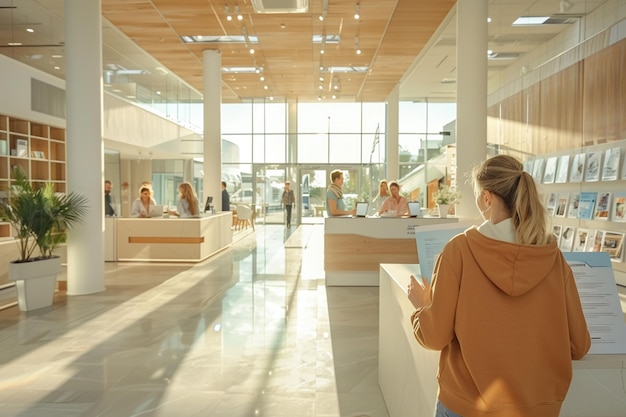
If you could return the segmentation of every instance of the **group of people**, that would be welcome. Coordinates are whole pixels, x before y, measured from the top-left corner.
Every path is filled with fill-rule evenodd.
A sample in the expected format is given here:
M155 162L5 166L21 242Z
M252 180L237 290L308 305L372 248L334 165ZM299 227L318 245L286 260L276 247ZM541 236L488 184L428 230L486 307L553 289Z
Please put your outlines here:
M165 214L183 218L195 218L200 217L201 209L200 203L193 187L189 182L182 182L178 188L178 197L175 210L168 208L161 213L156 213L156 215L161 216ZM132 204L130 217L143 218L151 217L151 211L157 204L153 196L153 192L152 185L148 182L143 182L139 189L139 197L134 200ZM105 198L104 199L105 216L115 216L116 212L113 206L111 191L112 191L112 184L110 180L105 180L104 185Z
M476 417L497 416L520 417L558 417L572 378L572 361L584 358L591 346L590 337L573 274L548 226L547 214L532 176L523 170L523 164L512 156L498 155L484 161L472 171L476 205L483 218L482 225L471 227L449 241L438 256L431 277L411 277L406 293L415 310L409 318L416 341L425 348L440 351L437 400L434 415L438 417ZM342 197L343 173L333 170L327 193L328 216L354 214L354 210L346 210ZM375 201L379 213L404 210L406 203L399 195L399 184L391 182L388 193L386 182L381 181L379 194Z
M379 192L372 202L372 204L376 211L376 214L382 216L399 217L409 214L408 200L400 194L400 184L396 181L392 181L388 184L387 180L381 180L379 184ZM342 188L344 181L343 172L340 170L333 170L330 175L331 183L327 190L326 199L327 216L355 215L355 209L349 210L346 209Z

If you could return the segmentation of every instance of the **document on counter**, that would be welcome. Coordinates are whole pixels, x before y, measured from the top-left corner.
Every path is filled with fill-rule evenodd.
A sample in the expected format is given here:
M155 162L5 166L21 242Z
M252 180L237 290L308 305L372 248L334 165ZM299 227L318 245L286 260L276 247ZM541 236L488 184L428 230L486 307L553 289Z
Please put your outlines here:
M441 252L446 243L454 236L464 231L472 225L469 223L449 223L447 224L440 224L428 226L421 226L415 227L415 235L421 276L425 278L430 282L435 264L435 259Z
M610 257L607 252L564 252L564 256L573 272L591 339L592 345L589 354L626 354L626 325L621 307Z

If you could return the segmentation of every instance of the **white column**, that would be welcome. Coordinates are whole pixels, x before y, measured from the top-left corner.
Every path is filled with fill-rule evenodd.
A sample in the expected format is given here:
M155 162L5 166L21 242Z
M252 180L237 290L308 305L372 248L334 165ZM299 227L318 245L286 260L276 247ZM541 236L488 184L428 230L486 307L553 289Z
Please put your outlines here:
M387 115L386 138L386 159L387 163L386 168L386 177L388 181L400 179L399 164L399 84L397 84L387 98ZM378 192L378 186L374 189Z
M103 107L102 88L102 46L101 1L65 0L64 4L65 16L65 40L67 135L67 159L68 191L85 195L89 201L90 208L84 221L69 232L67 247L67 295L81 295L104 291L104 167L102 129L102 111Z
M204 101L204 146L203 155L204 159L203 166L204 175L203 180L203 189L204 195L200 198L203 205L207 196L213 196L213 203L217 211L221 210L221 55L219 50L203 50L203 79Z
M456 207L458 217L475 220L479 214L476 209L472 186L466 181L473 167L487 156L487 84L488 0L458 0L457 5L457 123L456 129L457 137L457 182L462 195L461 203Z

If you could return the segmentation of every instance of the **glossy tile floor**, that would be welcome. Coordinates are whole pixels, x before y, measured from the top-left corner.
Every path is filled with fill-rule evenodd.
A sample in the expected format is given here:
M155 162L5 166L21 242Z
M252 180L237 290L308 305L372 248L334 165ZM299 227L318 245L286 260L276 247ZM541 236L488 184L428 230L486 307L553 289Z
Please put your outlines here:
M197 265L106 263L106 291L95 295L67 297L59 292L53 307L21 314L16 307L0 312L0 417L128 417L132 416L191 417L317 416L388 417L377 381L378 321L378 287L325 287L323 279L323 225L307 225L287 230L282 226L267 225L239 234L233 247Z

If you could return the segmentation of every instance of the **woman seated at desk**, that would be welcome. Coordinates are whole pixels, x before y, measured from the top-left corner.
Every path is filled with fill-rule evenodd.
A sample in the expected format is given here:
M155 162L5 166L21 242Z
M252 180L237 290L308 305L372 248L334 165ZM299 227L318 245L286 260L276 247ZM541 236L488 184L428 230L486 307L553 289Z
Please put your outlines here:
M391 192L391 197L388 197L384 202L378 214L383 217L398 217L406 215L409 213L408 204L408 200L399 193L400 187L399 182L393 181L389 184L389 188Z
M177 211L168 211L169 215L177 216L181 218L195 218L200 217L200 206L199 201L193 188L189 182L183 182L178 186L179 196L177 203Z
M151 217L150 212L156 207L156 203L152 197L152 190L149 186L143 185L140 189L140 195L133 203L131 209L131 217L147 218Z

